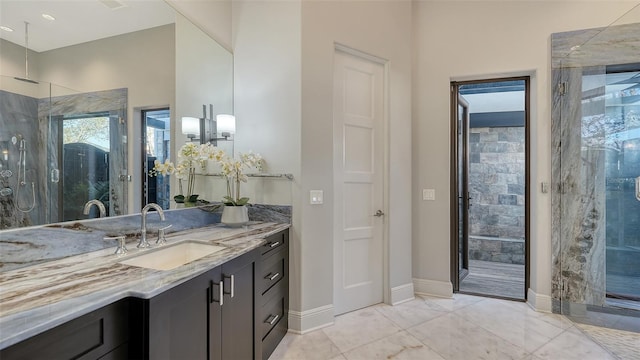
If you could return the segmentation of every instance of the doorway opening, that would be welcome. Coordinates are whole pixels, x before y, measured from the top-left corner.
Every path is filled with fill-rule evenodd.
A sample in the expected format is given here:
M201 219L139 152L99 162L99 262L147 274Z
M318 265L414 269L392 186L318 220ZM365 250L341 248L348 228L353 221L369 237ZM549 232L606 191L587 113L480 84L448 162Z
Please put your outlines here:
M58 123L58 142L59 146L58 153L63 155L58 159L58 168L62 170L62 175L59 200L59 221L67 221L81 219L87 217L83 213L84 204L91 200L99 200L104 204L107 214L113 214L113 207L110 201L110 189L113 185L114 179L110 178L111 136L111 119L108 113L95 113L76 116L62 117ZM96 207L90 209L89 218L100 217Z
M529 276L529 214L528 210L529 196L529 77L508 78L455 82L451 83L452 168L451 219L451 276L454 292L526 301Z
M164 209L169 209L171 201L170 196L170 182L168 177L162 176L150 176L149 171L153 169L155 161L163 162L170 158L170 112L169 108L161 108L159 109L150 109L141 111L142 125L142 164L143 168L142 197L142 206L151 203L156 203Z

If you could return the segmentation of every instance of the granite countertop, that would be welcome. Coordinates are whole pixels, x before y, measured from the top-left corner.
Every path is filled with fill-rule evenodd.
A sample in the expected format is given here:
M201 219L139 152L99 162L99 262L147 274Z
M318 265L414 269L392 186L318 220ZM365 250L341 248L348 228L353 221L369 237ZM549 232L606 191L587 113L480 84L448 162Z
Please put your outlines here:
M126 297L150 298L195 277L228 261L262 245L266 237L288 228L291 224L271 223L253 223L245 228L228 228L219 224L167 234L167 245L187 240L194 240L224 246L228 248L174 269L166 271L156 270L120 264L124 260L148 250L135 249L135 243L128 243L129 253L122 257L114 255L115 246L109 248L72 256L0 273L0 350Z

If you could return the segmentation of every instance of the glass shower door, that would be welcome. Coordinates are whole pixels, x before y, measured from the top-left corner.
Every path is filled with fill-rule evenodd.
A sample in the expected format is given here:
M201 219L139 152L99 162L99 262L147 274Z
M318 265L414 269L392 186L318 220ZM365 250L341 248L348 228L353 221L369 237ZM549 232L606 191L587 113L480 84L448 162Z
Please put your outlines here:
M609 151L606 161L606 282L607 303L612 305L640 307L640 303L634 304L629 302L640 301L640 196L640 125L640 64L637 64L637 71L624 71L608 72L606 76L606 84L605 116L611 120L610 131L607 135L606 141Z

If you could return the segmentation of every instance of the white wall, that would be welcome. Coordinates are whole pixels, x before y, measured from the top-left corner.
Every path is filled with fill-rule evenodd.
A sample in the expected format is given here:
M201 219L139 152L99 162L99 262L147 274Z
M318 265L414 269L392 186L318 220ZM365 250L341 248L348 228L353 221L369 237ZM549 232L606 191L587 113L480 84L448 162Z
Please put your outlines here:
M544 2L532 1L425 1L414 3L414 52L415 56L413 96L413 176L415 193L424 188L436 188L436 201L423 202L419 200L413 201L413 275L419 283L422 279L426 285L421 291L450 297L449 258L450 249L449 236L449 164L449 84L451 80L464 80L486 78L502 75L519 75L528 74L532 75L531 161L531 289L537 297L528 300L543 310L550 310L551 267L550 216L550 195L540 193L540 181L550 181L550 95L550 33L608 25L638 3L626 1L615 2L569 1Z
M301 214L300 210L301 162L301 59L301 18L299 1L276 2L272 1L233 1L234 108L236 118L236 129L235 152L244 152L253 151L261 154L266 161L266 171L272 173L292 173L295 179L290 183L286 180L267 180L273 182L282 182L279 189L270 195L275 198L288 198L293 206L292 223L290 234L291 271L290 276L290 309L299 310L300 302L300 242Z
M232 7L232 0L165 0L168 4L193 23L198 25L202 30L226 49L231 51L232 47L231 23L232 19L231 13Z

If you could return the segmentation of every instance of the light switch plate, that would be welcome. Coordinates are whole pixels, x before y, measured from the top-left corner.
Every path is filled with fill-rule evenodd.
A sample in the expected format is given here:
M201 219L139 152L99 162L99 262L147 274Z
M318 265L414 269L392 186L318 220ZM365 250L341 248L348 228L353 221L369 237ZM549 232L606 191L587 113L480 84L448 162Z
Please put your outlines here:
M423 189L423 200L426 200L431 201L435 200L435 189Z
M317 204L323 204L323 191L321 190L311 190L310 193L310 204L314 205Z

